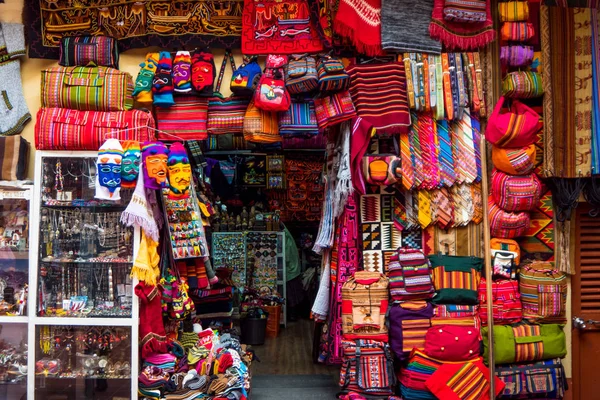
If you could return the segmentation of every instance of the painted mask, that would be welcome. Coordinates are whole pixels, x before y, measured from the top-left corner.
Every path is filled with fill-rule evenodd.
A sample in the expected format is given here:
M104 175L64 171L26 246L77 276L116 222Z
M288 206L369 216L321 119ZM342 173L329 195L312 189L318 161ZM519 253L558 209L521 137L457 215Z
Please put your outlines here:
M121 167L123 155L123 149L120 143L117 139L109 139L101 146L98 152L96 183L96 193L95 197L99 199L119 201L120 199L121 177Z
M144 166L144 183L146 188L151 189L159 189L165 186L167 178L167 162L169 150L162 142L145 142L142 146L142 155Z
M191 167L187 153L182 143L174 143L170 149L168 160L168 172L170 192L171 196L180 198L189 196L189 189L192 177L191 174Z
M135 188L139 171L141 160L141 150L139 142L135 141L126 141L123 145L124 150L123 154L121 174L121 187L129 189Z

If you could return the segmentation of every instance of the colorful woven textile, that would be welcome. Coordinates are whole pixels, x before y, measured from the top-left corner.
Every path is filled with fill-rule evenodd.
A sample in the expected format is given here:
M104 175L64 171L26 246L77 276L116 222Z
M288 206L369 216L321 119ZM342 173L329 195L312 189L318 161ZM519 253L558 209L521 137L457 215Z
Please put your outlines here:
M490 386L489 379L490 371L479 357L479 360L469 362L462 364L443 364L425 383L428 389L437 396L438 399L451 400L490 400ZM504 388L504 383L495 376L495 394L494 399Z
M531 322L543 322L547 323L552 322L564 323L566 316L567 278L566 274L555 269L551 263L547 262L535 262L526 266L521 269L519 285L523 306L523 318Z
M334 30L340 35L348 39L354 46L358 52L371 56L376 56L382 53L381 42L381 0L339 0L339 7L334 20Z
M318 35L311 17L307 0L287 0L280 2L273 0L262 1L258 3L253 0L244 0L242 40L242 53L247 54L298 54L319 52L324 49L323 44Z
M425 256L422 251L413 249L398 249L397 255L392 257L388 269L388 273L390 292L391 297L395 300L422 300L431 298L435 290L431 279L430 272L431 267L428 260Z
M397 52L421 52L438 54L441 53L442 44L431 38L428 30L433 8L434 0L423 0L418 2L414 2L410 0L382 0L381 9L381 43L383 50Z
M322 97L314 99L316 117L318 125L320 131L323 131L329 127L332 127L352 118L356 117L356 110L352 101L351 94L347 91L342 91L344 92L335 93L329 96Z
M423 301L410 301L408 302L394 302L390 308L388 317L390 329L390 345L399 360L403 361L407 359L414 347L421 350L425 347L425 338L427 330L431 327L431 320L433 313L433 307L429 302Z
M131 74L107 67L59 67L50 68L42 71L41 88L41 99L42 107L55 108L68 108L83 111L124 111L133 108L133 80Z
M534 55L534 50L533 46L515 45L511 45L507 46L501 46L500 59L501 63L505 66L516 67L523 67L528 66L532 63Z
M444 7L444 17L447 21L451 21L467 23L476 23L485 22L487 18L486 8L487 9L487 0L445 0Z
M567 385L567 380L563 366L559 358L529 364L525 364L506 366L496 366L495 371L498 378L506 385L500 394L500 398L505 399L528 399L534 396L543 396L549 399L563 399Z
M522 304L520 299L519 284L516 280L503 279L492 282L493 294L492 302L494 325L501 325L517 323L522 320ZM479 314L482 324L487 325L488 316L487 315L487 288L485 278L482 278L479 287L479 302L480 300Z
M435 255L431 255L429 258L432 268L432 277L436 292L432 301L435 304L453 304L474 305L478 304L478 298L477 293L481 272L483 260L475 257Z
M542 184L535 173L519 176L508 175L503 172L493 169L491 179L491 192L495 202L497 203L499 207L506 211L530 211L538 205L542 190Z
M493 27L490 5L491 1L486 1L486 18L484 22L470 23L455 22L446 20L444 16L444 8L445 0L435 0L432 18L429 28L430 36L434 39L439 40L446 48L450 49L469 50L483 47L495 39L496 33Z
M504 78L502 84L502 94L507 97L524 99L540 97L544 94L543 84L541 75L535 72L527 71L517 71L508 73Z
M489 196L488 201L488 210L489 214L488 217L490 222L491 236L508 239L518 237L523 235L529 227L530 221L529 213L525 212L512 213L501 209L494 201L492 196Z
M526 42L535 36L535 29L532 23L525 22L505 22L502 26L500 32L501 38L503 41L522 42Z
M28 158L30 150L30 146L26 139L21 136L14 136L10 137L0 137L0 180L24 180L27 176Z
M281 141L282 139L279 133L279 122L277 112L272 112L264 111L255 106L253 101L251 101L248 107L244 118L243 129L244 137L246 141L260 143L276 143Z
M406 87L406 80L404 64L400 62L393 63L352 65L348 67L347 71L351 78L350 92L359 117L371 124L379 134L394 134L408 131L411 122Z
M86 0L76 4L68 0L56 0L49 6L47 2L36 0L26 0L24 8L25 19L28 32L29 56L33 58L58 58L60 41L63 37L79 35L102 35L116 38L122 51L130 49L154 46L165 48L214 48L234 48L239 46L242 29L242 10L243 0L195 0L189 1L177 0L165 7L164 2L157 0L98 2Z
M249 99L244 97L232 96L227 98L217 97L211 98L208 103L208 113L207 130L209 134L241 134L243 130L244 117L249 103Z
M158 129L166 132L173 136L159 134L159 138L164 141L187 140L203 140L208 138L207 129L207 122L208 102L207 98L192 96L177 96L175 105L169 108L156 108L156 116Z
M593 174L598 174L600 171L600 78L600 47L600 19L597 12L592 12L592 57L593 79L592 91L593 99L593 104L592 109L593 111L592 118L591 153L591 170Z
M506 2L502 2L498 4L498 10L501 23L502 22L512 22L527 21L529 17L529 7L527 1L508 1Z
M60 54L59 65L64 66L86 66L92 63L97 66L105 66L119 69L119 52L115 38L103 36L75 36L73 37L63 37L60 46Z
M523 175L531 173L535 169L537 160L537 147L535 143L528 146L519 148L507 148L503 149L495 146L492 147L492 160L495 168L508 174L515 175Z
M361 393L376 396L382 396L386 397L393 393L392 388L395 382L393 368L393 359L388 344L372 340L357 340L355 341L345 341L342 343L344 350L344 362L340 371L340 386L343 391L350 391L354 393Z
M279 132L282 136L309 137L317 135L319 131L315 111L314 101L293 101L288 110L279 113Z
M38 111L35 132L35 147L39 150L97 150L106 140L107 134L121 141L130 140L141 142L154 140L155 136L148 128L154 128L154 119L149 112L139 110L108 112L82 111L58 108L42 108Z
M592 9L574 8L573 12L575 43L574 49L575 53L575 86L574 90L575 100L575 166L578 176L590 176L592 172L591 167L591 161L592 119L589 113L598 113L598 109L593 109L588 99L593 97L594 80L592 64ZM594 171L597 175L600 171ZM596 79L600 78L596 75Z

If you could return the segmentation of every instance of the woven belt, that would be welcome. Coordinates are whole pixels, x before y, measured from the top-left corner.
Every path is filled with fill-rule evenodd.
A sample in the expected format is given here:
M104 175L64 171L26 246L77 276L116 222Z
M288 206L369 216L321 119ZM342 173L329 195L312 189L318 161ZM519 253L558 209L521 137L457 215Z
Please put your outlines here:
M404 53L403 58L405 69L409 105L411 109L416 109L415 100L415 92L413 79L412 68L412 62L410 58L410 53Z
M483 81L481 65L480 60L480 56L478 52L473 53L475 71L476 73L476 86L480 103L479 115L484 118L487 114L485 103L485 99L483 89Z
M448 53L442 53L441 57L442 59L443 80L445 109L447 118L450 120L454 119L454 112L452 94L452 89L450 73L450 68L449 57Z

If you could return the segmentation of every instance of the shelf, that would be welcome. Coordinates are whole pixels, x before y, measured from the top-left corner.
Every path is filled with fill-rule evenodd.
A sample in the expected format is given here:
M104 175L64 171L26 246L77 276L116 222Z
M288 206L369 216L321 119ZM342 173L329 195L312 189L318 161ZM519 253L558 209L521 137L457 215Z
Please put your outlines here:
M0 324L13 323L28 323L30 317L26 316L0 316Z
M21 260L29 259L29 252L28 250L24 251L19 251L8 249L0 249L0 254L9 253L12 253L12 259ZM11 259L7 254L7 257L3 257L3 259Z
M134 322L132 317L92 317L88 318L84 317L41 317L37 316L31 318L31 322L38 326L51 325L89 326L105 326L109 325L114 326L131 327Z
M44 263L65 264L131 264L134 262L132 261L126 261L128 262L120 261L86 261L82 261L68 260L70 261L62 260L45 260L43 259L39 261Z

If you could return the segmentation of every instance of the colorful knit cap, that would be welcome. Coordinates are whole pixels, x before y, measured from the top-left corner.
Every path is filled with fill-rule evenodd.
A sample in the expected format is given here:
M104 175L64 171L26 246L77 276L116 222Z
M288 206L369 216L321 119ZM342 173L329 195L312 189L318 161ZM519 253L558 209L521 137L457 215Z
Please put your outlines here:
M144 142L142 146L142 155L144 166L144 184L147 189L160 189L165 186L167 178L167 162L169 150L162 142Z
M187 93L192 90L191 77L191 54L187 51L178 51L174 59L173 68L173 74L174 91L178 93Z
M99 148L98 155L97 168L98 172L96 176L96 191L95 198L99 199L116 201L120 200L121 174L121 166L123 155L123 149L120 143L117 139L109 139Z
M171 144L167 165L169 176L169 182L170 194L179 198L186 198L189 194L189 187L191 180L191 169L188 155L183 144L179 142Z
M123 146L124 151L123 154L121 176L121 187L127 189L131 189L135 188L139 171L141 160L141 149L139 141L124 141Z

